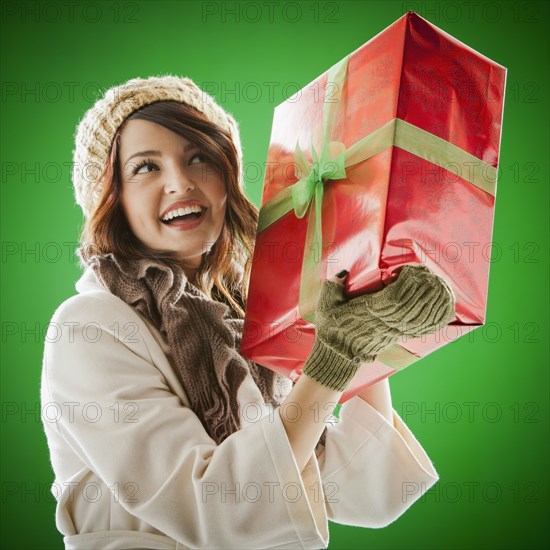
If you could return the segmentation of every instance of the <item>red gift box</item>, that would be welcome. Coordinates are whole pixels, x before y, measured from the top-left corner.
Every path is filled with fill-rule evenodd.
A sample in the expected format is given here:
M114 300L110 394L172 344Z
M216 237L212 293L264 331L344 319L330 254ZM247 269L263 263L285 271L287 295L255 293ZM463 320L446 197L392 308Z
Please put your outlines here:
M449 282L456 295L456 320L434 334L414 339L404 338L379 355L376 361L362 366L339 401L343 403L366 387L406 367L485 322L496 187L506 69L457 40L411 11L275 108L240 354L296 381L313 346L315 334L314 311L322 280L344 269L348 271L345 290L349 297L376 291L393 281L404 264L422 263Z

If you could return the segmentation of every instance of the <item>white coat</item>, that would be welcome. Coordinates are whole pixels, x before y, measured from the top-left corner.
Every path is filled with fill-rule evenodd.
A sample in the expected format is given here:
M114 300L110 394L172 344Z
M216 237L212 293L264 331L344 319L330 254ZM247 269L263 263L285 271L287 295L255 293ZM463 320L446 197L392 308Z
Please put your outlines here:
M357 395L340 408L340 420L329 425L325 447L319 444L300 475L278 410L266 405L249 372L238 393L243 427L217 447L189 406L188 399L172 368L170 352L162 335L133 308L105 289L89 267L75 285L78 294L64 301L54 313L46 336L41 381L42 418L55 477L51 490L57 500L56 525L69 549L173 548L327 548L329 541L328 520L343 524L372 528L385 527L405 512L439 478L427 454L394 409L393 424Z

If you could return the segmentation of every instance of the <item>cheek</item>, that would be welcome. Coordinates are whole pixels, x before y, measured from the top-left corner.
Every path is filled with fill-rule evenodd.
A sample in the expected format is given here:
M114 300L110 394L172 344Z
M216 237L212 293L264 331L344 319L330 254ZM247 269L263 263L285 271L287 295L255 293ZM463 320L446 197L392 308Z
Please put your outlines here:
M125 216L129 223L131 223L131 217L129 214L130 210L127 199L126 198L124 193L122 193L120 201L121 208Z
M138 230L144 224L156 221L154 214L151 208L146 205L152 204L152 197L147 198L142 194L138 197L136 192L133 195L123 192L121 196L121 203L125 216L133 230Z
M217 213L218 221L221 225L224 222L227 210L227 196L223 194L218 198L217 207Z
M122 209L130 228L135 235L139 235L141 226L140 219L140 215L139 204L130 200L124 194L121 198Z
M216 190L216 195L215 199L216 205L219 211L225 212L227 204L227 198L228 198L225 184L222 180Z
M132 206L131 202L128 197L127 193L123 192L121 196L121 201L122 209L129 223L132 224L133 220L133 215L134 209Z

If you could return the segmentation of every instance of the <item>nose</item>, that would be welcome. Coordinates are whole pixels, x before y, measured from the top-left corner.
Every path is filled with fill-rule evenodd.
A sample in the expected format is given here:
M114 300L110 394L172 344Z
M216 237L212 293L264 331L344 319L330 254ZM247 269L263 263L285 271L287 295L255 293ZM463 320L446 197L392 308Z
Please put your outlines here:
M165 192L168 194L172 194L176 193L185 194L196 187L196 184L185 171L178 167L166 175L167 179L165 186Z

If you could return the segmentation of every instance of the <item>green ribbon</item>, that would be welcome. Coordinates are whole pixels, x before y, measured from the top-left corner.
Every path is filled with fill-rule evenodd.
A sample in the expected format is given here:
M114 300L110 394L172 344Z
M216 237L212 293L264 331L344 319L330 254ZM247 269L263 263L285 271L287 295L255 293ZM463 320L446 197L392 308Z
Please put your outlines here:
M489 193L495 195L497 169L452 144L424 130L397 118L391 120L383 126L346 148L342 142L332 140L347 71L349 56L347 56L329 70L326 84L333 83L337 93L324 102L322 142L319 155L311 143L311 163L307 160L297 141L294 153L295 173L300 180L281 191L260 208L257 233L261 232L292 210L298 219L308 214L307 231L302 265L299 302L299 312L302 318L313 323L317 301L323 280L322 265L322 205L325 185L333 181L347 179L346 169L364 161L392 146L396 146L432 163L441 166ZM420 358L399 346L395 345L378 356L394 370L400 370Z

